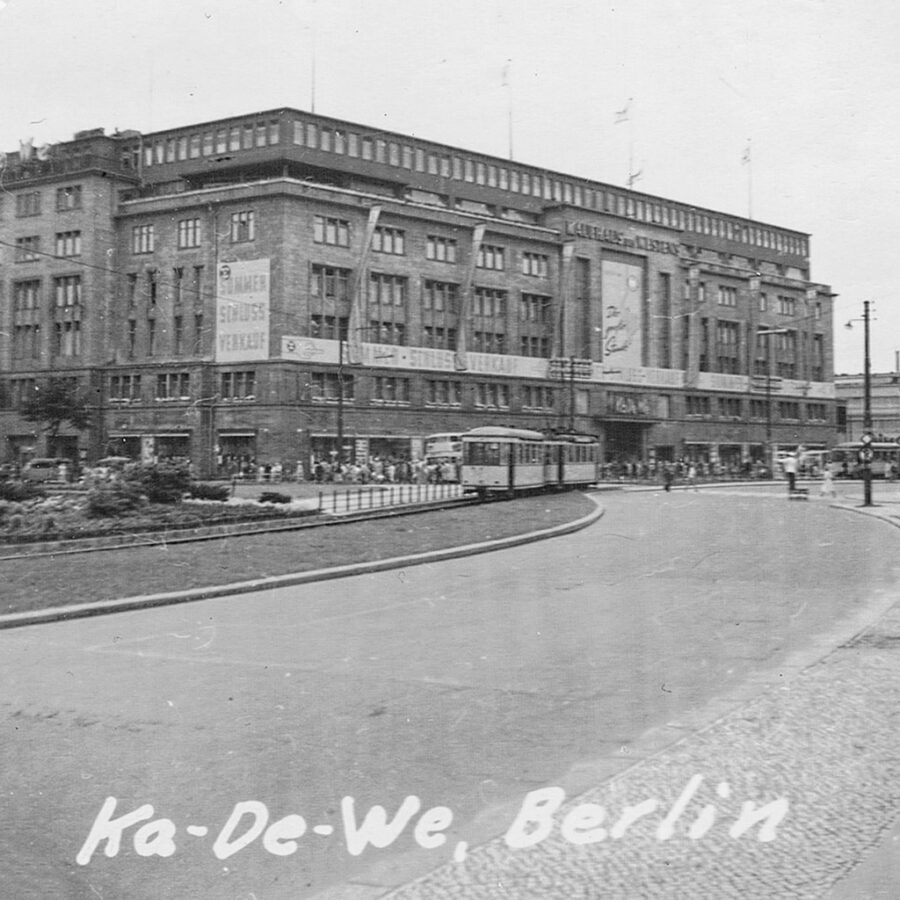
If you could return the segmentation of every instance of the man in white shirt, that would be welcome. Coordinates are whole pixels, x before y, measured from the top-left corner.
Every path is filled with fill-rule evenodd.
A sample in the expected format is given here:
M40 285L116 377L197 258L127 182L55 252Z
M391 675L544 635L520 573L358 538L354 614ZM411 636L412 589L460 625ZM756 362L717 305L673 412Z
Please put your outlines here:
M782 464L788 481L788 487L789 493L793 493L795 489L797 471L798 469L798 462L795 454L790 454L784 459Z

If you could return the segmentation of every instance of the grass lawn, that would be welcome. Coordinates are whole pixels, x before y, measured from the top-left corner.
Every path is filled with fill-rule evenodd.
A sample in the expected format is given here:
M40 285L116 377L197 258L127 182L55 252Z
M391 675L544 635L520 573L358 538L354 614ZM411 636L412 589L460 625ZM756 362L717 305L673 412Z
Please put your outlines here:
M190 543L99 551L69 555L51 555L0 561L0 613L22 612L65 605L198 588L407 555L494 539L555 526L577 519L594 509L594 504L578 492L522 498L480 506L419 513L392 518L311 528L298 531L231 537Z

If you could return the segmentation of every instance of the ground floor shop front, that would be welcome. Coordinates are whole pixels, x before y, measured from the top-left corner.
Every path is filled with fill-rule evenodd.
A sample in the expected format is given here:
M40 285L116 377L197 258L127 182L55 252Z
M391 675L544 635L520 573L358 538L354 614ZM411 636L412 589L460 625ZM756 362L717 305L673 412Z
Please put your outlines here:
M61 432L52 439L10 417L0 417L3 462L21 465L34 456L59 456L72 460L78 468L108 456L126 457L144 463L176 461L189 463L198 478L256 477L261 472L278 472L282 478L313 479L317 463L367 464L374 461L401 466L425 459L428 437L437 433L461 433L479 426L500 424L543 431L553 428L597 435L601 445L601 460L607 467L618 468L692 462L710 473L744 473L760 466L774 470L774 461L786 452L827 448L836 442L835 426L822 422L721 421L670 417L579 415L561 420L545 414L512 414L507 410L484 409L469 413L456 409L439 410L402 408L343 409L339 420L334 406L300 405L252 407L248 404L237 410L233 405L175 408L164 411L129 410L127 417L118 411L106 417L99 434L96 428L80 434Z

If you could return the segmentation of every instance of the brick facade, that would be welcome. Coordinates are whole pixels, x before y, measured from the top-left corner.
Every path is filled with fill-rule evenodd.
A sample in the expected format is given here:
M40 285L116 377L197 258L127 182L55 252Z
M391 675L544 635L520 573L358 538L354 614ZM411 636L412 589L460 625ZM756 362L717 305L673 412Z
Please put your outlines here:
M204 477L224 473L240 456L292 469L334 449L341 430L347 453L416 454L425 435L499 422L536 428L571 427L600 435L609 459L693 457L736 464L760 457L766 444L825 446L835 440L830 288L810 281L807 235L397 135L368 136L368 130L288 109L150 135L89 136L54 149L48 162L13 161L9 192L0 211L0 313L3 407L0 411L0 450L6 459L49 450L14 410L23 393L51 372L77 376L95 411L95 425L71 440L86 461L112 452L148 458L184 455ZM233 269L237 277L266 271L263 303L233 315L265 316L265 353L248 352L241 325L223 325L218 279ZM57 208L57 193L69 185L80 193L75 208ZM39 238L40 254L24 262L22 239ZM79 280L79 302L66 303L66 277ZM29 202L16 197L39 193L39 213L19 215ZM36 302L17 283L39 282ZM562 378L551 373L549 357L558 357ZM587 376L565 377L587 364ZM57 257L59 246L78 253ZM222 358L237 347L238 361Z

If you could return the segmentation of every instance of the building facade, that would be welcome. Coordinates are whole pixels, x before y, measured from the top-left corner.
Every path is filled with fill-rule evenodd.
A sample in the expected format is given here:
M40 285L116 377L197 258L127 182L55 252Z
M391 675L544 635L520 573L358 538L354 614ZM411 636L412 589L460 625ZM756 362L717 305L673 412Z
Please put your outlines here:
M878 441L900 441L900 368L893 372L871 373L869 403L873 433ZM840 374L835 376L835 387L838 404L838 436L843 441L858 441L865 432L865 376L861 374Z
M496 423L597 433L608 461L693 459L735 467L765 458L766 447L827 447L835 434L831 289L810 279L809 235L592 181L291 109L281 109L151 134L80 132L72 142L5 155L0 216L0 449L6 461L46 453L90 460L113 453L139 459L188 458L203 477L226 473L247 462L305 468L316 455L421 457L424 436ZM93 408L93 426L81 434L62 432L53 447L17 414L19 405L50 374L74 378Z

